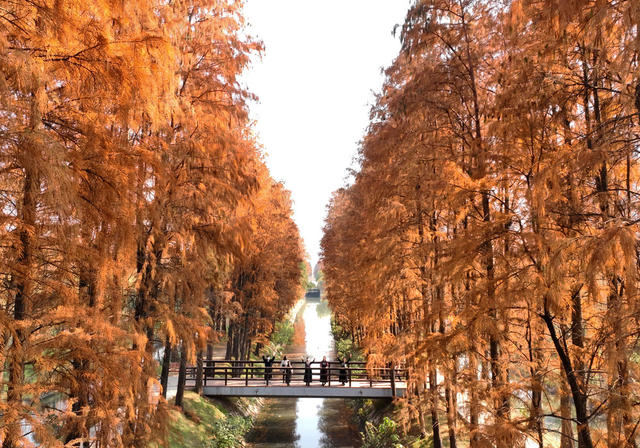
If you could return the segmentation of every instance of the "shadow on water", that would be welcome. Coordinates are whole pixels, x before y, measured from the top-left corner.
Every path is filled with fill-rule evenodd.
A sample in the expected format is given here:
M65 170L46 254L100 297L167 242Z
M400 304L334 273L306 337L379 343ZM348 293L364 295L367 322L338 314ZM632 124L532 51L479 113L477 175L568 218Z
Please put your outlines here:
M296 398L282 398L280 399L267 399L258 417L252 430L247 436L246 439L250 446L276 448L294 446L299 437L296 433Z
M344 399L305 398L301 399L282 398L266 400L253 429L246 438L252 448L280 448L284 447L307 448L356 448L361 446L358 430L351 424L352 418L351 410ZM320 361L325 354L330 359L335 359L334 344L330 329L330 321L331 313L325 301L306 301L305 306L299 311L295 325L294 342L287 352L290 359L298 359L306 353ZM314 375L314 382L318 381L317 375Z

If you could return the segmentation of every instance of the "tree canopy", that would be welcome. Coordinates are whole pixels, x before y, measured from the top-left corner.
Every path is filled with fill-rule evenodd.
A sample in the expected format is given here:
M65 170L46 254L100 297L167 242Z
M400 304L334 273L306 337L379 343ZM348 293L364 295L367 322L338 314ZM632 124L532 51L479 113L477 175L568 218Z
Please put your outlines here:
M158 349L163 346L168 356L179 345L183 360L195 360L250 308L260 314L251 330L255 339L267 337L273 320L279 318L302 293L299 266L304 254L286 189L270 177L246 114L251 96L237 81L252 55L261 52L261 43L246 35L240 0L171 2L139 1L131 2L56 0L3 2L0 15L0 183L0 416L0 438L3 448L28 446L30 440L45 446L76 446L80 440L95 440L103 446L147 447L149 442L163 437L167 403L159 386L166 388L167 362L158 381Z
M636 447L638 436L638 264L638 156L640 112L640 5L633 1L483 1L415 0L398 30L403 47L386 73L386 82L371 112L371 123L359 149L359 167L351 184L333 194L322 243L326 293L339 320L369 352L369 363L406 363L411 372L409 394L404 403L406 422L417 422L438 448L446 436L450 445L518 447L526 441L572 447ZM440 420L446 421L447 434L441 434Z

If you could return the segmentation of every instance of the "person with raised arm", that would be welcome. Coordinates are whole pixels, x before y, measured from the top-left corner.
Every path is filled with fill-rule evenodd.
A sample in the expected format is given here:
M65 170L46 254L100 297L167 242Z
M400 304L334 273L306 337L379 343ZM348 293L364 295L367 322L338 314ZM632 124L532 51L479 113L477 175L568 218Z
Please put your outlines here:
M304 369L304 381L306 384L306 386L309 386L312 381L312 369L311 365L315 362L315 357L311 360L309 356L307 356L306 359L303 356L302 361L303 361L305 366Z
M329 363L326 358L326 356L322 356L324 357L320 363L320 381L323 387L326 385L328 379L328 375Z
M339 381L343 384L341 385L345 385L348 380L348 370L350 360L350 356L348 357L346 356L343 358L338 357L337 359L340 364L339 379Z
M263 354L262 358L264 363L265 369L264 375L265 379L266 383L267 382L271 379L272 375L272 365L275 359L275 357L273 354L271 357L267 356L265 357Z

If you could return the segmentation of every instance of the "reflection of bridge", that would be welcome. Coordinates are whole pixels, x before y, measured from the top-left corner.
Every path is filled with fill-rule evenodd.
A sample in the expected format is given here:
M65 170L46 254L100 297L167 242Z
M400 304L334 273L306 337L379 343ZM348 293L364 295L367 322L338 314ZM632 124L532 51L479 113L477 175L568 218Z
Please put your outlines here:
M349 368L344 369L336 362L331 362L327 371L326 386L322 386L319 379L320 373L319 362L315 362L312 368L313 380L308 387L303 381L304 367L303 362L292 362L291 379L289 387L283 381L283 369L274 363L270 375L262 362L254 361L204 361L201 378L204 396L250 396L273 397L309 397L332 398L391 398L405 395L407 374L406 370L398 368L393 369L379 368L367 369L362 362L351 362ZM193 388L197 379L197 367L187 367L187 388Z

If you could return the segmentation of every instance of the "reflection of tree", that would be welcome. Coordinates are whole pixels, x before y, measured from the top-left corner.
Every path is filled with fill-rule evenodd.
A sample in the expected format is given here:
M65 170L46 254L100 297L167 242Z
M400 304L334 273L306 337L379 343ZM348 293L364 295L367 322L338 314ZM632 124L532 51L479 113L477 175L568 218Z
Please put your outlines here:
M324 300L321 300L318 304L316 309L318 317L321 318L330 317L331 313L331 311L328 305L328 302Z
M325 399L319 413L319 418L318 427L322 434L320 441L320 446L324 448L345 447L343 446L357 447L361 447L361 441L356 427L352 419L353 415L344 401L340 399Z
M272 399L266 401L251 431L247 434L246 439L252 446L260 447L263 443L275 446L291 446L300 438L296 433L296 399L284 398L279 399Z
M292 345L295 347L300 348L300 347L304 348L305 344L306 333L305 326L305 322L303 316L304 306L299 312L296 319L294 323L294 333Z

